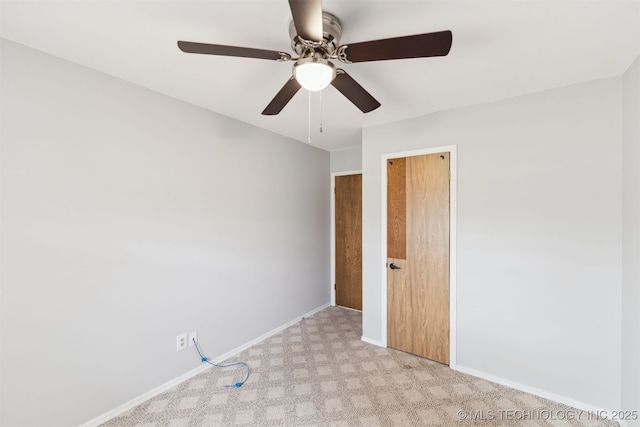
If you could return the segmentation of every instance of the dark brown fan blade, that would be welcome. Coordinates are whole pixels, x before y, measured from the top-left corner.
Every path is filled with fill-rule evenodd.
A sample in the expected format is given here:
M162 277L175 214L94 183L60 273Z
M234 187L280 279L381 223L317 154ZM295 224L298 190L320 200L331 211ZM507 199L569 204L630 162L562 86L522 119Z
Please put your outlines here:
M277 115L287 104L298 91L301 87L300 85L294 77L291 77L285 84L268 105L261 114L264 115Z
M335 79L330 83L364 113L367 113L379 107L381 104L360 85L343 70L341 69L337 69L337 74Z
M243 57L272 60L288 60L292 57L287 53L277 51L222 45L201 43L184 41L178 41L178 47L184 52L188 53L205 54L223 56Z
M294 24L298 35L305 40L319 42L323 40L322 0L288 0L292 14Z
M361 62L386 60L412 58L442 56L446 56L449 53L452 42L452 34L449 30L438 32L421 34L377 40L348 44L340 48L346 56L346 60L340 59L344 62L350 62L354 63Z

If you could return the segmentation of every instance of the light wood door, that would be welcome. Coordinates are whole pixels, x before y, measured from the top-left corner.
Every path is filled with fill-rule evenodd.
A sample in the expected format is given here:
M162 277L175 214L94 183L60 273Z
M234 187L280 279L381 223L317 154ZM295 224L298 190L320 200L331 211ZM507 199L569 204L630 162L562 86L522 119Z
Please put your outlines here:
M342 306L362 311L362 174L355 175L336 176L335 183L335 252L336 280L335 284L336 304Z
M388 160L387 213L387 262L387 340L388 346L445 364L449 364L449 249L450 171L449 152Z

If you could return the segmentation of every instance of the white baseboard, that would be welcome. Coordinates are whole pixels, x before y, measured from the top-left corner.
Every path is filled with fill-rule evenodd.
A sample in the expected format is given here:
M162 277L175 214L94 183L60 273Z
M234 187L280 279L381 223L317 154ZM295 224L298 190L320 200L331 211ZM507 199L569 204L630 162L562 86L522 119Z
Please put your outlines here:
M611 411L598 407L573 399L521 384L496 376L462 366L458 365L455 370L502 385L547 399L570 406L583 411L600 414L607 414L606 417Z
M371 344L381 347L386 347L382 342L378 340L374 340L364 336L361 336L361 341Z
M152 398L201 373L211 368L211 364L203 364L186 373L134 398L127 402L107 412L80 425L79 427L96 427L110 420L135 407ZM327 303L288 322L262 335L211 360L212 362L217 364L278 333L301 321L304 318L309 317L326 308L331 304Z
M163 384L147 392L142 394L119 406L99 416L80 425L79 427L95 427L100 425L143 403L148 400L189 379L211 368L213 366L207 364L203 364L191 370L186 373Z

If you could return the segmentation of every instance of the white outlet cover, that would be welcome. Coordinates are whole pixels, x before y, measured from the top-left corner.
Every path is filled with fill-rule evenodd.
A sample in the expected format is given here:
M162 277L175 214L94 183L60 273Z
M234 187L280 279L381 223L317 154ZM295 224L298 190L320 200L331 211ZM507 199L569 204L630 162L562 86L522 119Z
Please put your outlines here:
M188 334L188 346L190 347L194 346L194 339L196 343L198 340L198 335L197 331L195 331Z
M176 351L181 351L187 348L188 345L187 340L187 333L179 334L176 338Z

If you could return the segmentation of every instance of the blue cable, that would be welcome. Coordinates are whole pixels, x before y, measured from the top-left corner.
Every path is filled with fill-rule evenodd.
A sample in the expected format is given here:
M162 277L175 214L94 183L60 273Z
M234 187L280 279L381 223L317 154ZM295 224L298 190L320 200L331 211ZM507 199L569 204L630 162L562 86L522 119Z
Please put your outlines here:
M250 368L248 364L244 362L236 362L224 365L218 365L210 361L207 357L203 356L195 339L192 339L195 347L203 363L207 363L217 368L226 368L241 365L247 367L247 372L246 376L243 381L234 383L236 384L224 385L228 388L236 387L236 388L240 387L248 380L250 373Z

